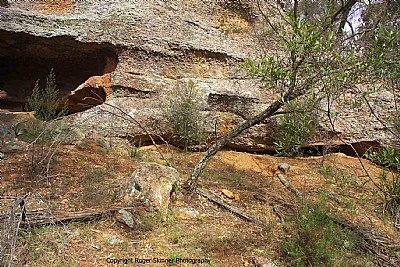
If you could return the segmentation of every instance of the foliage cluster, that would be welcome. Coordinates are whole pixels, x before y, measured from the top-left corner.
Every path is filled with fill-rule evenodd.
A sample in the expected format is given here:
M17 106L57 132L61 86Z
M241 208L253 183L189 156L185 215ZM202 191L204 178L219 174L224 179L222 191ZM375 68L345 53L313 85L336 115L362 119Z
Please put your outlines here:
M337 224L328 214L324 202L320 200L315 204L304 201L300 205L299 210L293 222L294 234L282 243L282 248L285 258L289 260L291 266L350 266L346 256L350 254L354 254L357 241L357 236L350 231ZM352 255L355 259L356 255Z
M278 155L291 156L300 155L302 152L302 148L312 137L316 130L318 122L314 107L315 101L312 99L296 99L285 105L284 114L277 118L277 124L274 129L273 137Z
M380 184L384 192L385 192L384 197L384 207L385 211L389 213L393 217L397 223L400 223L400 174L397 172L393 172L389 173L383 169L380 176Z
M185 86L178 88L173 96L170 96L164 108L164 113L171 124L180 144L187 148L190 146L197 145L206 139L205 128L205 117L202 112L204 109L205 104L199 91L196 87L193 81L189 81Z
M381 166L395 170L399 170L400 164L400 154L397 152L392 148L388 147L385 147L377 151L367 151L364 156L371 161Z
M399 175L400 167L400 154L392 148L386 147L382 149L377 151L369 151L364 155L366 158L379 165L390 169L392 171L385 170L383 168L379 177L381 190L383 191L384 206L384 210L394 217L397 222L400 222L400 173Z
M58 98L59 93L56 87L55 75L52 68L47 78L45 88L41 88L39 84L39 80L37 80L32 92L31 96L27 100L26 109L29 111L35 111L35 117L41 120L45 121L49 121L57 118L62 116L66 114L66 107L60 108L60 104Z
M274 140L278 154L288 156L301 154L301 149L307 141L311 139L317 127L319 115L316 114L316 99L327 99L330 106L335 99L335 95L340 95L358 79L355 73L358 69L355 56L356 48L350 45L343 47L339 45L342 41L342 35L338 34L336 26L331 20L336 10L331 6L319 14L313 15L308 18L300 16L297 9L293 8L283 14L277 14L281 19L267 18L269 27L274 31L272 37L276 42L276 54L265 56L257 60L246 60L243 67L249 75L261 79L266 89L281 95L281 102L282 108L272 116L279 115L275 129ZM319 6L319 11L324 10ZM272 8L269 12L274 12Z

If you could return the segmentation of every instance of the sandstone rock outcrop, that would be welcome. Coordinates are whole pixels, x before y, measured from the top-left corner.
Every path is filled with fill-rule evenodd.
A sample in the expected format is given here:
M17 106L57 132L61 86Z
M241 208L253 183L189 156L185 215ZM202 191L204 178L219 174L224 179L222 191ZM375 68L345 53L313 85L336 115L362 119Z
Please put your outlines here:
M154 134L155 139L160 136L167 140L171 135L171 130L161 108L166 96L180 84L193 80L207 103L203 111L210 113L210 130L221 136L238 123L258 112L280 97L279 93L264 89L260 81L238 75L238 64L247 57L256 57L261 50L254 35L261 17L255 9L251 10L251 1L111 1L106 4L100 1L77 1L72 5L56 6L64 10L51 13L51 8L42 13L44 2L40 7L34 2L14 1L6 8L0 8L0 60L6 64L0 64L0 108L11 109L16 106L23 107L24 100L38 77L43 81L50 68L54 68L62 96L69 99L71 113L81 111L86 107L92 107L105 101L123 110L125 114L106 105L100 105L67 118L76 122L82 121L82 129L95 130L108 136L128 136L139 139L147 136L146 131L136 123L122 117L128 114ZM335 112L340 115L336 128L342 138L351 143L365 142L392 143L396 141L372 114L366 105L356 108L336 107ZM272 119L252 128L228 144L232 148L248 151L264 151L273 149ZM395 108L392 104L393 95L380 93L371 96L372 107L383 117L387 114L393 114ZM338 138L329 134L332 130L327 118L321 118L318 136L311 143L325 142L333 138L336 143ZM112 116L113 112L119 113L120 117ZM100 99L92 102L94 95Z

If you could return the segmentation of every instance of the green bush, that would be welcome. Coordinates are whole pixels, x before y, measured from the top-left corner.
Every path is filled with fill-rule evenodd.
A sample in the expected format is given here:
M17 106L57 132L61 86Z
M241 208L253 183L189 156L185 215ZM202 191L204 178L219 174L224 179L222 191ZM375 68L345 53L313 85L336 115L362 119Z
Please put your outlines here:
M396 152L393 148L385 147L377 151L367 151L364 155L365 157L374 163L379 165L385 167L395 170L399 170L400 162L400 154Z
M380 177L380 185L384 193L384 210L388 213L395 218L396 222L400 223L400 173L391 173L390 178L385 170L382 170Z
M344 264L345 255L354 251L356 239L356 236L348 230L343 228L334 222L327 214L325 206L322 202L313 205L306 202L301 204L297 215L292 223L292 232L291 237L282 243L282 251L286 259L290 262L290 266L349 266L347 260Z
M58 98L58 91L56 87L55 73L52 68L47 78L46 84L44 88L39 87L39 80L37 80L31 95L27 100L26 109L29 111L35 111L35 117L41 120L45 121L49 121L62 116L66 114L66 107L60 109Z
M317 125L317 116L313 110L315 103L315 99L306 99L300 100L296 99L296 100L286 103L284 110L284 114L277 118L277 120L273 136L274 142L278 155L285 156L301 155L302 151L301 149L304 145L315 133Z
M193 145L198 145L207 138L204 129L204 122L205 118L202 114L205 105L203 100L193 81L189 81L186 85L175 92L175 95L171 96L164 107L164 111L168 120L171 124L176 135L180 143L186 148Z

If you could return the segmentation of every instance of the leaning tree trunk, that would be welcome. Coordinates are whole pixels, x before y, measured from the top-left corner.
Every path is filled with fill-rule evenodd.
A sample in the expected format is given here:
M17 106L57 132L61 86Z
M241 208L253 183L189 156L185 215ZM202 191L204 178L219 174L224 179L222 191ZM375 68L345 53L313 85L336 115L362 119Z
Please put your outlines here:
M290 83L294 86L290 87L280 100L274 102L266 109L259 114L239 124L230 132L219 139L210 147L194 169L187 183L186 188L189 191L195 190L197 183L201 174L208 162L221 148L225 146L227 142L239 135L244 131L266 119L271 117L284 105L284 101L290 101L304 94L312 83L321 77L317 77L322 73L318 73L315 77L311 79L295 91L295 82ZM332 16L330 24L335 23L344 12L345 18L348 14L347 13L357 2L357 0L348 0L344 2L339 10ZM296 61L296 57L292 57L293 72L296 73L302 61ZM295 14L297 12L297 7L298 1L294 1Z
M236 137L246 130L266 119L271 117L283 106L285 101L289 101L294 99L304 94L304 90L298 90L294 91L288 90L280 100L274 102L266 109L257 115L239 124L230 132L219 139L210 147L202 158L198 163L194 169L187 183L186 189L189 191L195 190L199 179L201 174L206 166L209 160L222 148L232 139Z

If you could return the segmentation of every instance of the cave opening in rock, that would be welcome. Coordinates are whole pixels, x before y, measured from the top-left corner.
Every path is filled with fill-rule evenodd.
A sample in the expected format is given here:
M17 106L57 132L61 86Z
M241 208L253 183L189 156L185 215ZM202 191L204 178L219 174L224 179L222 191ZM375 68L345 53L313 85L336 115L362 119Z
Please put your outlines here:
M53 68L61 101L67 101L69 113L81 111L104 102L110 89L110 73L115 70L118 60L116 47L108 43L92 43L80 42L70 37L65 36L45 38L23 33L17 33L0 30L0 110L23 111L28 96L30 96L38 78L42 87L45 85L47 76Z

